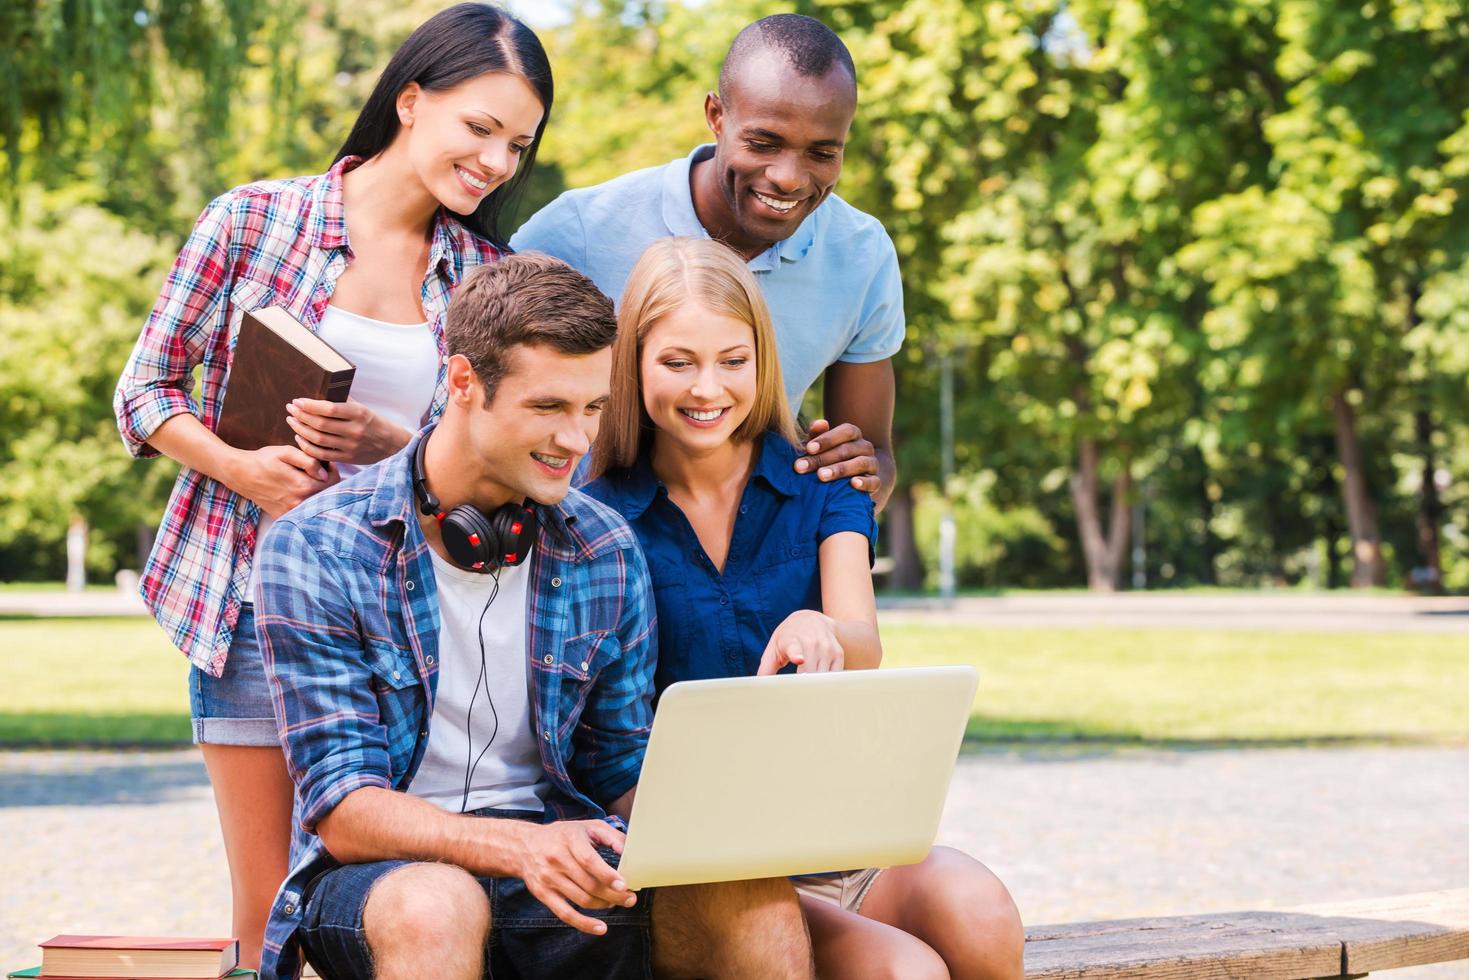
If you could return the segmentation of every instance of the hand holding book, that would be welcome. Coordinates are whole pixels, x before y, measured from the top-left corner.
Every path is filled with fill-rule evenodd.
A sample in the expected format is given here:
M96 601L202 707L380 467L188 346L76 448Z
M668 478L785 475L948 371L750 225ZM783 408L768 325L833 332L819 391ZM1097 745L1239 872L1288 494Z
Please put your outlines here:
M288 423L295 434L296 444L308 455L317 460L365 465L379 461L403 448L412 437L412 433L380 416L364 405L349 398L346 402L335 402L321 399L298 398L287 404Z
M316 493L335 483L338 477L335 470L293 446L269 446L254 450L236 450L229 455L224 463L223 481L229 488L255 503L271 517L276 518Z

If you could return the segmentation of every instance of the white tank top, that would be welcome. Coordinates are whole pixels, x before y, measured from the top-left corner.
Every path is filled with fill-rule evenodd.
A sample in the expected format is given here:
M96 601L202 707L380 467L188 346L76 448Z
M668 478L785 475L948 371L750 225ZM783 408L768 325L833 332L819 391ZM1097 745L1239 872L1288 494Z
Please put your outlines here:
M395 324L370 318L332 306L326 307L316 333L356 367L350 397L385 418L414 433L424 424L432 403L440 360L436 340L429 323ZM338 463L337 468L343 480L364 468L362 464ZM253 568L247 599L253 603L259 574L257 563ZM257 530L257 544L274 519L264 514Z

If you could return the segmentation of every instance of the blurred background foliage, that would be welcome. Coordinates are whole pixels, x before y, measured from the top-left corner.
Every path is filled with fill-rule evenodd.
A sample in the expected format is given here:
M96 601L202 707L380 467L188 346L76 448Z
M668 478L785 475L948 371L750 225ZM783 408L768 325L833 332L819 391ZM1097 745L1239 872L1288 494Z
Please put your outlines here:
M910 334L900 357L896 444L902 479L884 520L896 588L932 587L940 513L956 515L959 584L979 588L1312 584L1469 590L1469 204L1469 15L1457 0L815 0L782 4L749 0L583 0L549 14L544 3L518 5L543 36L558 76L557 106L521 218L561 191L680 156L705 136L701 102L737 29L764 13L793 10L823 19L845 38L858 64L861 102L838 192L889 228L902 261ZM173 256L205 201L235 183L324 170L393 47L441 4L376 0L37 0L0 7L0 429L0 580L60 577L68 520L85 517L94 574L135 566L172 481L167 462L131 462L115 436L110 392ZM954 476L942 487L938 373L946 360L955 372Z

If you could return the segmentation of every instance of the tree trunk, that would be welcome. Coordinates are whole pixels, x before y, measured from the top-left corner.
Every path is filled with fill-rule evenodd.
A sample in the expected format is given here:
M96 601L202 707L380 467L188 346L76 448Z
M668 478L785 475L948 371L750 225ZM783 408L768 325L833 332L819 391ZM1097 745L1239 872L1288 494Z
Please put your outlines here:
M900 483L891 496L884 511L889 551L895 563L890 578L891 589L901 591L918 591L922 589L924 580L924 570L917 548L914 527L914 502L911 484Z
M1120 588L1124 554L1130 534L1131 512L1128 498L1131 486L1130 463L1124 459L1123 470L1112 488L1110 527L1104 528L1101 517L1099 461L1095 440L1084 438L1079 441L1077 465L1071 476L1070 485L1088 578L1088 586L1092 591L1111 592Z
M1355 588L1382 586L1386 584L1386 569L1382 554L1375 506L1368 492L1355 425L1355 413L1344 389L1332 395L1331 402L1337 452L1345 476L1341 485L1352 545L1353 567L1350 585Z
M1433 425L1429 410L1425 406L1415 412L1415 429L1423 464L1419 506L1416 523L1420 565L1414 577L1414 586L1418 591L1436 594L1442 590L1442 570L1439 531L1442 512L1435 475L1437 469L1432 441Z
M1217 574L1216 563L1220 549L1218 539L1212 529L1212 522L1215 512L1215 504L1209 492L1210 474L1207 460L1202 451L1194 446L1192 453L1195 470L1198 475L1197 498L1202 528L1200 544L1202 554L1201 579L1204 585L1217 585Z

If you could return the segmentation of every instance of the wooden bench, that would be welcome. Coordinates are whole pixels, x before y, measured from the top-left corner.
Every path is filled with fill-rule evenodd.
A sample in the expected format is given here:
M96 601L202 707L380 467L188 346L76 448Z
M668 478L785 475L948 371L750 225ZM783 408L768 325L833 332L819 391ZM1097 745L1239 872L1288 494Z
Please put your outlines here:
M1026 977L1053 980L1120 978L1143 980L1171 980L1219 978L1265 980L1360 977L1374 971L1469 958L1469 892L1469 888L1370 900L1278 910L1076 923L1032 927L1027 930Z

